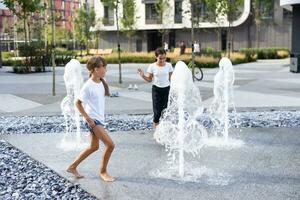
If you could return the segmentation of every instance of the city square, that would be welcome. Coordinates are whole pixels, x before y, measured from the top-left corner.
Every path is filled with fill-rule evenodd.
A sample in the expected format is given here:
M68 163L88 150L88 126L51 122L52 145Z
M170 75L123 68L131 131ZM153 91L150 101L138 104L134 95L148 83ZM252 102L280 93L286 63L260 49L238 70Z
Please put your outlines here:
M295 40L295 44L287 44L288 50L279 48L276 52L286 51L290 53L287 57L267 58L258 58L258 52L250 55L255 60L246 60L247 53L238 52L226 41L225 51L220 51L218 58L209 58L213 64L203 64L204 53L200 55L194 52L194 46L187 44L187 49L191 49L192 53L186 52L176 56L176 44L171 43L172 33L166 37L171 48L165 54L173 65L174 72L171 78L171 92L175 87L173 80L183 80L177 92L179 97L182 91L195 87L197 91L185 94L184 116L180 116L181 105L179 99L175 111L171 110L169 114L175 116L176 129L169 132L176 135L182 131L190 130L192 137L201 137L178 141L189 142L184 149L172 144L163 143L163 138L158 139L159 134L163 134L169 128L161 129L169 119L166 113L171 104L164 111L157 127L153 127L152 85L141 78L138 69L147 70L152 58L146 53L141 56L147 58L147 62L130 62L114 60L118 55L126 57L131 51L121 52L118 48L107 55L100 55L107 60L105 79L109 85L110 96L105 97L105 128L115 145L108 167L109 172L116 179L112 182L106 182L99 177L99 158L105 147L101 141L99 149L80 164L77 170L85 177L77 178L66 170L71 161L88 145L89 130L84 126L84 120L80 117L80 134L74 123L69 133L62 103L69 94L66 79L66 63L53 67L49 62L41 72L17 73L15 64L10 66L5 58L0 71L0 199L181 199L300 199L300 189L300 101L299 76L300 66L297 62L299 46L298 39L286 38L282 42ZM226 77L220 85L222 92L230 90L229 95L225 97L225 118L228 136L217 134L212 117L218 110L210 111L216 100L217 76L222 70L221 57L231 57L233 78L231 88L222 88L231 77ZM190 63L200 65L204 75L201 81L186 79L194 74L193 67L185 74L175 71L180 60L183 60L181 67L188 69ZM142 37L142 46L137 42L133 48L141 48L153 56L155 48L163 45L157 43L155 33L149 33L148 42L152 40L153 44L144 46L145 42ZM73 57L80 61L81 73L85 83L91 73L87 68L87 61L93 56ZM192 121L188 112L195 112L201 110L197 115L192 129L184 129L181 120L188 124ZM103 49L114 48L118 43L105 39L108 35L104 35L101 42ZM296 2L294 13L298 12L300 2ZM190 102L196 95L199 105ZM180 161L180 149L184 155L184 162ZM209 40L201 42L202 50ZM198 128L205 133L193 133ZM245 0L245 11L250 3ZM298 31L294 28L289 31L294 34ZM68 146L65 140L71 143L76 146ZM235 49L243 45L237 42ZM245 60L238 62L241 55ZM193 148L198 150L194 152L188 150Z

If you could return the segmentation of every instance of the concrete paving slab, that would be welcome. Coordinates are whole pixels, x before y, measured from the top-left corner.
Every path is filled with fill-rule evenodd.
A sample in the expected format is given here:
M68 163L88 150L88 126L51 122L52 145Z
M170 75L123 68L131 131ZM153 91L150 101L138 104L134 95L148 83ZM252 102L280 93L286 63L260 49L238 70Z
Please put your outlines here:
M8 135L0 136L10 143L51 168L64 177L73 182L79 183L83 188L101 199L109 200L114 199L172 199L176 200L209 199L278 200L287 199L300 200L300 128L273 128L253 129L233 130L230 136L245 143L239 148L227 148L205 147L201 152L199 157L186 156L187 161L195 169L201 167L207 169L196 182L189 181L185 182L155 176L156 169L163 169L167 158L167 153L163 147L155 142L152 136L152 132L139 131L110 133L116 147L109 164L109 172L118 179L112 183L105 183L99 179L98 174L100 151L96 152L81 164L78 169L86 178L77 180L64 171L66 167L78 153L80 150L64 151L57 147L60 143L63 134L44 134Z
M269 94L256 92L244 91L235 90L234 93L234 104L237 108L250 107L256 108L263 107L293 107L300 106L300 98L288 96ZM213 101L213 97L210 98L204 101L204 107L208 107L211 103Z
M6 112L14 112L22 110L24 110L40 106L41 104L23 98L10 94L0 94L0 110L2 110Z

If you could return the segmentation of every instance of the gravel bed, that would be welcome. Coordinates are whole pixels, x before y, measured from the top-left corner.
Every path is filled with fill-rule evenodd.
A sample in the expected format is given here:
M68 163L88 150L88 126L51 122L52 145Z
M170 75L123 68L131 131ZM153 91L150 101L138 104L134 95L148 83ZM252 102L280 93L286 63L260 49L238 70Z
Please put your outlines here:
M0 117L0 134L16 134L23 133L21 134L32 133L59 133L65 131L65 125L63 116L59 115L57 116L42 116L38 117L30 116L14 116ZM235 115L231 113L230 116L230 120L231 126L236 128L255 127L267 128L270 127L300 127L300 111L269 111L267 112L242 112ZM148 114L146 115L106 115L106 122L107 124L106 129L111 132L118 131L144 130L148 130L152 129L152 115ZM205 114L198 119L207 127L209 128L211 124L209 117ZM81 124L81 130L88 131L82 121Z
M70 182L60 176L52 170L48 168L44 165L34 160L27 155L12 146L3 140L0 140L0 199L3 200L18 199L22 200L37 199L66 199L80 199L93 200L97 198L86 192L76 184Z

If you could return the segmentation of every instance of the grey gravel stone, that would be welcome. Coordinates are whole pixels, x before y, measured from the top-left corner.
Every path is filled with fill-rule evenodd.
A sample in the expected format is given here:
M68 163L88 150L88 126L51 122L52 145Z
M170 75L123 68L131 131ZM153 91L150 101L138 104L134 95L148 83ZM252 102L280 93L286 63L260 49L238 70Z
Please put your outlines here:
M42 164L32 159L28 156L12 146L3 140L0 140L0 155L1 159L0 166L0 172L1 176L0 181L0 199L6 200L11 199L22 199L26 200L31 199L78 199L85 199L92 200L97 198L91 195L85 191L80 188L78 184L74 184L61 177L53 171L49 169Z
M57 116L43 116L39 117L33 116L14 116L0 117L0 134L15 134L38 133L59 133L65 131L65 124L63 116L59 115ZM269 111L267 112L242 112L234 114L230 113L230 119L231 127L239 128L248 127L296 127L300 127L300 111ZM106 115L107 130L111 132L118 131L144 130L148 130L152 129L152 115L149 114L145 115ZM199 120L205 127L209 128L212 126L209 115L205 114L198 118ZM81 129L84 131L88 131L83 122L81 122Z

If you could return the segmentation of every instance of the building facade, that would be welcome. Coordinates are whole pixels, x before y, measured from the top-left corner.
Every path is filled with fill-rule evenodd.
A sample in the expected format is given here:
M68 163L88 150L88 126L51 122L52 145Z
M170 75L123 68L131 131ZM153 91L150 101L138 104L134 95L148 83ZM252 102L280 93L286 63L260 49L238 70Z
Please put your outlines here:
M56 16L56 31L58 28L62 28L66 30L71 33L74 33L74 20L76 15L76 11L82 4L82 0L41 0L41 3L46 5L47 9L45 11L34 13L29 19L29 23L33 24L42 21L42 23L45 23L45 18L49 25L51 16L50 1L52 1L53 9L55 18ZM15 48L14 41L20 43L24 42L24 37L22 32L19 33L14 25L18 23L19 19L15 16L13 14L2 2L0 5L0 34L2 41L2 49L6 50L10 50ZM34 34L31 39L36 40ZM23 28L23 23L21 27Z
M162 45L165 40L171 48L178 47L180 42L183 41L190 47L192 43L191 38L191 17L189 0L169 0L167 10L161 18L157 13L155 7L155 0L136 0L136 12L135 35L129 40L125 33L120 33L120 41L121 49L136 51L151 51ZM233 40L232 48L235 50L242 48L267 47L281 47L290 48L291 44L291 11L279 6L279 0L274 0L272 6L267 9L261 17L261 21L260 26L257 26L253 12L253 5L251 0L245 0L240 10L240 14L230 23ZM194 30L195 34L194 39L200 43L202 48L210 47L219 50L226 50L228 43L228 29L229 23L224 16L218 16L214 23L204 19L197 24ZM95 10L98 23L95 28L99 33L99 44L100 48L115 48L117 45L117 30L115 10L111 9L99 0L92 0L91 3ZM119 28L122 29L122 25L120 21L123 11L122 5L120 3L118 11ZM198 5L195 10L202 10L205 14L205 5ZM262 9L265 5L260 5Z

